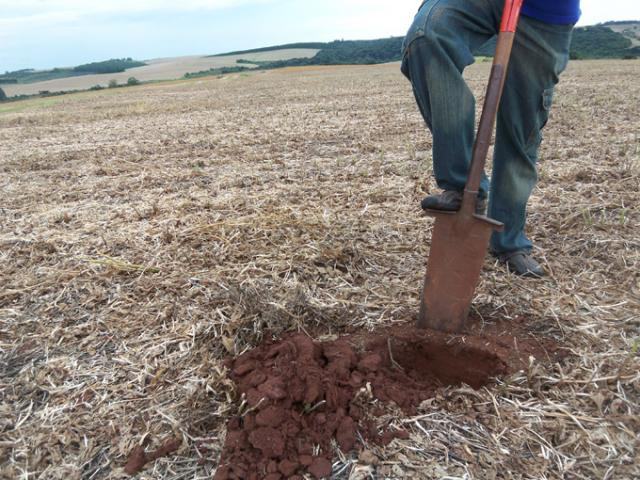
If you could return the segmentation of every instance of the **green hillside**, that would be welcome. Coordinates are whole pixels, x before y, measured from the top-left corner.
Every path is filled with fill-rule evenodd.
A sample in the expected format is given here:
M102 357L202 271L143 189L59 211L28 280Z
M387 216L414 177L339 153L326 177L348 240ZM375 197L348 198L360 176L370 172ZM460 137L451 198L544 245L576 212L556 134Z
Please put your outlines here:
M640 56L640 47L636 46L634 47L631 39L621 33L617 32L606 26L602 25L584 27L576 28L573 35L571 53L571 57L575 59L619 58L631 58Z
M615 31L609 26L617 22L610 22L607 24L602 24L593 26L579 27L574 29L571 46L570 55L572 59L610 59L617 58L622 59L640 57L640 46L634 44L633 40L626 34L621 31ZM495 49L495 39L493 39L481 47L476 53L485 56L492 56ZM639 28L640 22L619 22L624 24L627 32L635 32L634 25Z
M403 37L392 37L387 39L346 41L342 40L328 43L298 43L241 51L230 52L222 55L239 55L281 49L304 48L315 48L320 50L313 58L297 58L279 61L259 62L240 59L237 63L256 64L265 69L296 66L350 64L373 64L400 61ZM632 37L640 31L640 22L627 22L610 22L606 24L584 27L579 27L574 30L571 48L571 58L576 59L635 58L640 56L640 35L637 44ZM482 56L492 56L495 49L495 37L479 49L476 54Z
M236 63L259 65L260 68L269 69L293 66L328 65L353 64L376 64L397 61L401 60L401 53L402 37L390 37L390 38L371 40L338 40L326 43L316 42L287 44L270 47L225 53L217 56L241 55L276 50L303 48L319 49L318 53L312 58L295 58L286 60L259 62L252 60L241 59Z
M264 68L276 68L290 66L321 65L360 64L376 64L401 60L401 53L402 37L392 37L387 39L352 41L339 40L324 44L318 53L313 58L299 58L287 60L256 63ZM249 63L249 61L239 60L238 63Z

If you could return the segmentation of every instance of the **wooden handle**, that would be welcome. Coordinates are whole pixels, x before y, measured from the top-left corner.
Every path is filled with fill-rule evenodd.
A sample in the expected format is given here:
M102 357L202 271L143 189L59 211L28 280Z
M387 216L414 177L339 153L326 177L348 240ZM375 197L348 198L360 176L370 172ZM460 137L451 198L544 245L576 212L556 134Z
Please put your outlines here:
M474 213L480 184L495 124L498 109L506 78L509 61L523 0L505 0L504 10L493 63L475 143L467 182L464 193L461 211L470 215Z

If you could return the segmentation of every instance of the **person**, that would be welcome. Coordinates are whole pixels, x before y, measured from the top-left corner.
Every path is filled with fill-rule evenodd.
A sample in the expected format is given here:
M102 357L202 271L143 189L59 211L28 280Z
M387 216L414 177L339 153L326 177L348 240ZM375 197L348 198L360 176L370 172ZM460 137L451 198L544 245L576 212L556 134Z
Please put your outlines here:
M491 183L484 174L478 197L478 213L484 214L488 203L488 216L505 224L504 231L493 233L490 244L491 253L511 271L519 275L540 277L545 271L532 255L532 243L525 233L526 205L537 179L536 165L542 130L548 119L555 86L568 63L572 29L580 15L579 0L524 0L520 22L516 33L504 90L496 122L496 133ZM424 0L403 42L402 72L410 80L419 109L433 137L433 161L436 183L443 192L424 198L422 208L454 211L459 209L471 159L475 131L475 100L462 75L463 69L474 62L474 52L498 33L505 0Z

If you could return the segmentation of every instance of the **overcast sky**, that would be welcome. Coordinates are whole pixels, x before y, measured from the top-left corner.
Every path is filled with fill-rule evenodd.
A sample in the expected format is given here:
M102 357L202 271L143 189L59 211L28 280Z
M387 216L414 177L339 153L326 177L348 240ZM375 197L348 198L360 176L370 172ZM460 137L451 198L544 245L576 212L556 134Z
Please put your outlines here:
M329 41L337 39L362 39L404 35L421 0L116 0L0 0L0 71L28 68L47 68L73 65L112 58L131 57L142 60L157 57L215 53L301 41ZM581 0L583 16L579 24L586 25L611 20L640 19L640 0Z

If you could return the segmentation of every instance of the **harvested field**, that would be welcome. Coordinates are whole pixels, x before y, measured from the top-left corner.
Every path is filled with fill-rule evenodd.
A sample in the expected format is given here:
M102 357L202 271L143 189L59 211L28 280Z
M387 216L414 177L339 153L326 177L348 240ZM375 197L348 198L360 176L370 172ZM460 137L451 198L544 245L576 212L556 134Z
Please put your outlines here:
M255 67L256 65L236 63L241 59L259 62L283 60L295 58L309 58L315 56L319 49L283 49L268 51L225 56L191 56L164 58L146 60L147 65L130 69L119 73L85 75L25 84L12 84L2 85L3 89L8 96L37 94L42 91L58 92L62 91L87 90L96 85L107 87L110 81L115 80L119 85L126 84L129 77L134 77L140 81L147 81L170 80L182 78L186 73L194 73L216 68L240 66Z
M424 359L416 343L402 334L415 318L428 250L431 220L420 215L419 200L433 188L429 140L408 85L394 65L280 70L68 95L46 104L28 100L0 110L0 478L47 479L118 479L142 469L138 478L213 478L229 431L237 433L252 409L249 392L267 382L247 383L246 358L267 362L270 345L309 338L324 351L333 342L392 329L386 357L379 341L355 351L353 373L371 374L361 363L369 347L378 352L383 370L427 382L410 371ZM529 230L549 277L527 281L508 275L488 257L474 305L475 322L469 335L447 336L438 345L452 345L479 365L476 343L508 333L504 354L481 377L430 377L431 394L403 409L388 398L376 398L375 378L357 391L359 406L375 432L405 432L380 443L360 426L310 452L318 475L329 467L320 458L331 458L332 478L631 479L640 477L640 206L640 61L572 62L559 87L541 151L540 182L530 205ZM480 96L489 72L488 62L470 68L469 83ZM325 404L304 407L316 423Z

